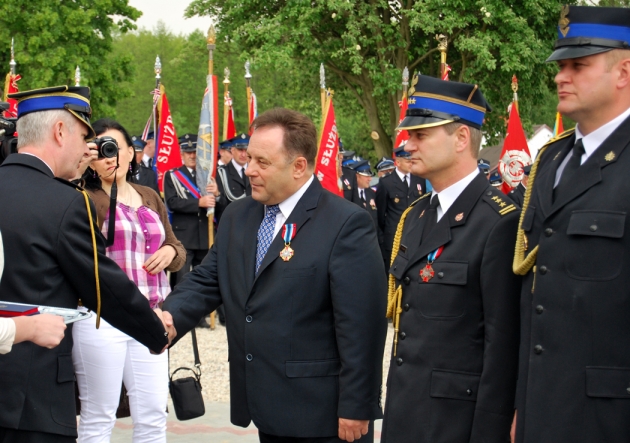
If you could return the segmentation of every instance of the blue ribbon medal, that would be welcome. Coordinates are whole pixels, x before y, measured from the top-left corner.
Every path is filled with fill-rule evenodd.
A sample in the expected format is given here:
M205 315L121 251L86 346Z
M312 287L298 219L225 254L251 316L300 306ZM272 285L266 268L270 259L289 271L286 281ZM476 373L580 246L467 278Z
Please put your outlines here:
M440 256L445 246L441 246L427 256L427 262L426 267L420 270L420 276L423 282L428 282L434 277L435 273L432 267L432 263Z
M280 253L280 257L283 261L288 262L292 258L294 254L294 250L290 246L291 242L295 236L297 228L295 224L284 224L282 231L282 237L285 243L285 247Z

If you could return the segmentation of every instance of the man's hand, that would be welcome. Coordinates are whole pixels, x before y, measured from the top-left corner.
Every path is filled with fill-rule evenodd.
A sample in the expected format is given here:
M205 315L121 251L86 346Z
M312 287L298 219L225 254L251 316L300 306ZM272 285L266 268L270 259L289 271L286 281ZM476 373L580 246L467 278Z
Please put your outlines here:
M170 245L164 245L155 252L143 265L143 269L152 275L155 275L162 271L171 264L176 255L175 249Z
M14 317L13 320L16 325L16 333L14 343L16 344L25 341L30 341L40 346L51 349L59 345L64 336L66 328L63 317L50 314L39 314L41 315L30 316Z
M515 409L514 416L510 432L510 435L511 443L515 443L515 434L517 418L517 412Z
M206 190L207 194L210 194L215 196L215 197L219 195L218 187L215 181L211 179L212 181L206 186Z
M165 330L168 334L168 345L170 345L173 339L177 336L177 332L174 326L174 323L172 317L169 313L158 308L153 310L162 322ZM165 347L164 351L167 348Z
M205 196L204 196L199 199L198 206L201 208L210 208L215 207L215 201L216 203L215 196L213 195L207 195Z
M364 435L368 433L369 420L353 420L349 419L339 418L338 437L342 440L352 442L359 439Z

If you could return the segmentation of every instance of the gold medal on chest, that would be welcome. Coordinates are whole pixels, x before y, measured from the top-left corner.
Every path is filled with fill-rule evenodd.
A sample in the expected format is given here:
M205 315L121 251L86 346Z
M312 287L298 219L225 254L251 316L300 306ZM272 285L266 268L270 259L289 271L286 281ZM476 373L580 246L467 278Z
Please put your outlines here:
M287 262L292 258L294 254L294 250L291 248L289 244L286 244L284 248L280 253L280 257L283 261Z

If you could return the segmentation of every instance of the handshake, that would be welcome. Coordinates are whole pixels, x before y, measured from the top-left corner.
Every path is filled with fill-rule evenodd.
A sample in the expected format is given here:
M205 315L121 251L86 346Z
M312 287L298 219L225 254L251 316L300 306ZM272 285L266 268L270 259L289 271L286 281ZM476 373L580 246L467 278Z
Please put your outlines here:
M177 335L176 327L175 329L173 319L169 312L163 311L159 308L154 309L155 314L159 317L163 324L165 330L168 334L168 343L160 353L162 353L169 347L173 340Z

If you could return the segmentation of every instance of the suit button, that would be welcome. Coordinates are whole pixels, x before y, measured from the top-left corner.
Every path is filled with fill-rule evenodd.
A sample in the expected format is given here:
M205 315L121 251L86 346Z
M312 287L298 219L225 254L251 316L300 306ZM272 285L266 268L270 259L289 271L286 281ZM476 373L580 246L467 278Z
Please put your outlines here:
M492 196L492 192L490 191L489 191L485 194L488 196Z
M439 279L440 277L440 279L444 277L444 273L442 272L438 272L437 275Z
M543 350L543 347L540 345L536 345L534 348L534 350L535 354L539 355L542 354Z
M547 237L550 237L553 233L554 232L552 228L546 228L544 232Z
M249 315L247 316L246 317L246 322L251 323L253 319L254 318L250 315Z
M630 393L630 388L629 386L626 390L629 395Z
M589 228L590 231L593 232L597 231L598 228L597 225L591 225Z
M401 358L397 358L396 361L397 365L400 366L403 364L403 359Z
M410 283L410 279L409 277L405 277L403 281L405 285L409 285Z
M405 311L409 311L410 307L410 305L409 304L405 304L403 307L403 308Z
M399 334L400 340L404 340L406 337L406 333L404 332L400 332Z
M538 314L542 314L544 310L543 306L541 305L537 305L535 309L537 313Z
M471 396L473 392L471 389L467 389L466 392L468 396Z
M543 265L544 266L540 266L539 270L542 275L543 273L543 275L547 273L548 269L547 267Z
M251 362L253 360L253 356L251 354L247 354L246 357L247 361Z

